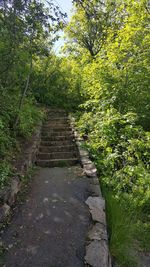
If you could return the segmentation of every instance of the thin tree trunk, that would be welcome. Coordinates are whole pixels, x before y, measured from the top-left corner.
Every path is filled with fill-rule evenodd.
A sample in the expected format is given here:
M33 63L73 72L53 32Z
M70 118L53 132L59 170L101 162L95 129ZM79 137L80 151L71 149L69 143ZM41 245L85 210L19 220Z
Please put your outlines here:
M29 71L27 78L25 87L21 95L19 103L18 112L17 116L16 117L14 125L14 129L18 126L19 120L19 116L20 110L21 110L23 105L24 99L26 95L29 85L30 78L32 70L32 56L31 54L31 59Z

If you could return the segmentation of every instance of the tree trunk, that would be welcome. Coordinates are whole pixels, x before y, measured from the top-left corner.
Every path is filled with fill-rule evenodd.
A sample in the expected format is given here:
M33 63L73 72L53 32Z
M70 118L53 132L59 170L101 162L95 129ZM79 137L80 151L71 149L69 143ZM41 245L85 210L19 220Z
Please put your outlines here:
M24 99L26 95L29 85L30 78L32 70L32 56L31 54L31 59L29 71L27 78L25 87L21 95L19 103L18 112L18 113L15 119L14 126L14 128L15 130L18 125L19 121L19 116L20 110L21 110L23 105Z

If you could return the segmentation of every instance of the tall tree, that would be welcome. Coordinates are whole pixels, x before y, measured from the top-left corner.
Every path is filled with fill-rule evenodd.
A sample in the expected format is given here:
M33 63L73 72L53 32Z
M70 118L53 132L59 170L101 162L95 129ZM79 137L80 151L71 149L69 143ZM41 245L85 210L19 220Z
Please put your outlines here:
M72 18L66 30L66 32L69 38L74 40L73 41L80 47L86 48L92 57L96 56L99 53L107 38L108 32L109 27L113 24L113 18L115 14L115 2L109 1L110 0L105 1L95 0L91 1L85 0L84 1L78 0L74 0L75 13Z

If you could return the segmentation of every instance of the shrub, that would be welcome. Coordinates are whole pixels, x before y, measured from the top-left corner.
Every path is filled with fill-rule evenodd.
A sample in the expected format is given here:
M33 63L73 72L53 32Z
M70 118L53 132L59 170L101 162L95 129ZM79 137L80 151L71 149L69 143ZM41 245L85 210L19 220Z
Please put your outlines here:
M121 197L128 200L133 207L144 207L149 202L150 196L150 175L149 170L150 148L150 134L145 132L141 127L136 125L136 115L132 113L128 113L124 115L120 114L116 109L112 108L103 111L100 110L83 114L83 115L77 124L81 133L83 136L88 134L88 139L86 143L91 155L95 162L105 185L114 191L116 197Z
M37 106L33 104L33 100L32 99L28 99L25 103L21 111L19 116L20 122L18 128L18 134L23 137L30 137L33 132L35 128L35 127L42 118L44 115L44 114Z
M6 154L9 149L12 145L12 144L14 141L10 134L9 128L8 127L6 123L0 118L0 158L3 158Z

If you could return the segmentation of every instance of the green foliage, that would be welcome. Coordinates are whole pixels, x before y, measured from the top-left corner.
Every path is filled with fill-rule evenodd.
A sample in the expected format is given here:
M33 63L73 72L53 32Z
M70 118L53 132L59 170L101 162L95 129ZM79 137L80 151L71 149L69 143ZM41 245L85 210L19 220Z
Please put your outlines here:
M32 134L35 128L42 119L43 119L44 113L38 108L33 104L33 100L31 99L27 101L26 100L26 104L25 102L24 105L21 111L20 112L19 117L20 121L18 129L18 134L22 136L27 138L28 137Z
M131 249L138 240L137 251L140 247L143 249L149 250L148 234L146 234L149 228L150 186L150 133L148 132L150 123L149 119L150 109L149 66L149 53L148 16L148 12L145 1L129 1L123 2L118 0L115 11L115 25L109 25L107 28L107 36L99 53L92 60L85 52L85 47L74 50L74 61L82 63L78 65L78 72L83 73L80 82L80 92L84 101L80 108L84 111L77 114L77 126L81 134L86 139L86 145L98 169L101 179L102 184L106 191L105 195L107 202L107 211L110 234L110 245L112 254L120 266L136 266L136 263L132 260ZM70 35L72 28L68 30ZM80 15L76 14L76 19ZM81 47L81 42L77 43Z
M149 251L150 245L150 223L141 221L140 220L136 223L134 233L134 238L140 243L141 247L144 251Z
M107 104L98 109L97 105L97 101L92 110L77 114L76 123L81 135L86 139L86 146L89 150L90 154L96 165L100 176L103 192L106 199L107 215L107 220L109 229L111 254L120 267L125 266L137 266L137 262L139 262L137 250L142 249L149 251L150 246L149 241L149 233L148 233L150 226L149 222L150 206L150 174L149 170L150 150L150 133L144 131L141 126L136 126L137 118L136 114L130 113L123 115L112 107L108 108ZM90 106L89 101L85 105L88 111Z
M150 98L150 78L149 59L150 49L149 26L149 14L146 5L146 1L133 1L131 0L127 1L117 1L114 11L116 13L111 15L111 10L109 13L111 20L115 22L105 25L105 31L107 31L107 35L98 54L92 59L86 54L83 44L81 49L74 52L75 58L77 62L80 61L79 69L82 74L82 77L80 89L81 93L87 100L91 100L99 102L99 105L106 105L109 101L122 115L131 112L136 113L138 117L137 123L143 126L145 130L149 130L150 120L150 104L149 106ZM78 30L74 34L77 38L73 37L72 42L76 41L81 48L81 44L78 40ZM73 28L72 21L67 28L69 39L70 37L70 32ZM80 32L83 28L78 26L78 22L74 27L78 27ZM86 23L81 17L81 21L84 27ZM79 16L80 13L75 12L75 16ZM87 6L89 9L94 2ZM87 35L83 33L85 39ZM72 55L73 54L72 50L70 50ZM105 21L101 22L105 24Z
M41 62L48 58L52 52L52 47L57 37L57 32L63 28L65 15L61 12L59 8L56 9L55 4L51 1L45 5L39 0L23 0L19 1L9 0L0 1L0 161L2 161L0 168L0 187L3 187L8 176L9 170L7 162L11 162L13 149L17 146L19 137L28 138L33 132L36 126L43 117L43 112L37 106L34 96L34 89L35 87L37 90L39 83L39 79L34 80L34 88L33 87L33 83L32 78L39 75L34 66L37 64L42 65Z
M0 120L0 152L1 158L4 156L6 151L9 147L10 145L11 147L11 140L12 140L9 133L8 129L1 119Z
M11 168L9 164L7 164L9 163L5 161L1 161L0 166L0 189L2 189L8 184L11 173Z
M99 53L103 46L107 38L109 28L112 27L115 33L115 28L119 26L119 24L116 20L116 7L118 3L111 1L107 0L103 1L99 1L95 0L91 1L83 0L85 1L74 0L75 6L74 4L75 11L68 26L66 28L66 33L68 37L70 43L68 47L71 51L75 51L79 53L83 49L88 52L91 57L95 57Z
M78 67L76 63L72 60L66 60L63 58L58 58L54 55L52 55L44 59L38 60L34 66L34 72L32 75L32 86L35 97L37 101L44 104L48 106L53 106L62 107L66 109L76 109L81 102L82 97L80 91L80 76L82 75L77 73ZM74 79L74 75L76 75L77 79ZM38 87L36 86L38 81Z
M142 128L136 125L135 115L131 113L122 115L113 108L95 112L85 113L78 123L79 128L84 137L88 132L88 138L87 145L93 158L94 159L106 185L114 191L117 197L128 199L131 203L130 205L137 207L146 205L150 198L150 176L149 172L150 146L150 137L149 133L145 133Z
M140 260L137 257L135 250L134 235L134 231L135 213L129 209L127 209L127 205L120 200L116 199L112 192L108 191L108 189L104 189L103 187L103 192L105 196L106 201L107 213L107 219L109 231L110 247L111 254L115 260L117 259L118 266L123 266L132 267L137 266L137 262Z

